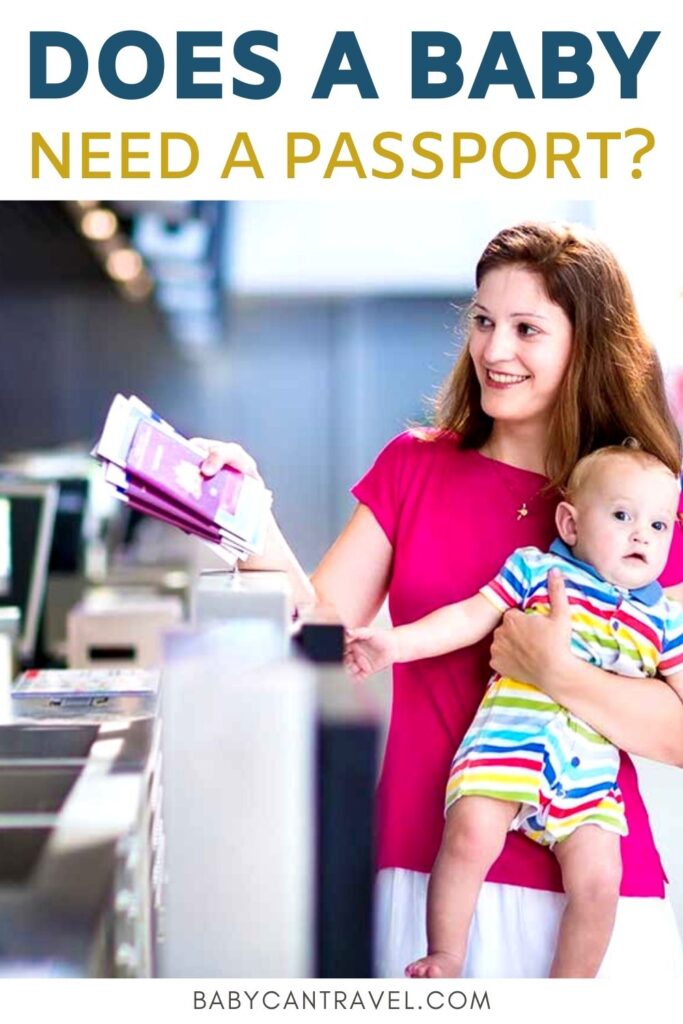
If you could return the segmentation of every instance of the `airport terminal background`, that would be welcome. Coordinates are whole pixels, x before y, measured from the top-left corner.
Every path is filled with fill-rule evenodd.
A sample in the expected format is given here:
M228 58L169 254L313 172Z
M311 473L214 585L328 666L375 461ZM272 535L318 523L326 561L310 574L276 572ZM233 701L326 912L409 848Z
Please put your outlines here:
M186 435L239 440L254 456L275 498L276 517L304 566L311 570L348 518L353 504L348 492L392 435L428 416L428 403L457 351L477 255L499 227L526 218L575 220L594 227L616 251L632 282L641 314L667 370L674 407L683 410L679 373L683 266L658 265L642 242L644 225L606 202L170 203L0 202L0 294L3 370L0 380L0 633L13 647L14 666L4 646L2 715L17 715L7 681L20 667L104 667L129 662L142 672L139 692L101 706L50 706L50 699L23 703L25 750L0 724L0 894L0 973L259 975L347 976L371 972L371 797L389 698L387 676L373 682L374 712L349 704L341 669L325 659L326 623L313 624L307 663L292 659L286 628L288 595L280 580L235 592L223 578L196 574L221 567L210 553L178 531L129 516L102 491L99 467L88 457L114 393L137 394ZM273 828L282 825L274 874L260 825L244 811L241 775L222 763L212 782L181 759L182 729L194 728L213 753L216 738L258 748L268 733L265 706L253 699L253 671L258 675L291 782L287 807L268 808ZM683 928L683 846L682 785L674 768L642 763L643 782L672 883L672 899ZM40 869L51 909L45 928L35 923L43 912L32 879L51 830L69 847L68 812L92 815L86 859L79 843ZM183 887L199 866L217 885L215 904L233 907L229 942L216 922L188 912ZM196 673L215 663L227 642L235 652L222 671L239 678L240 712L227 722L224 703L204 684L196 702ZM335 839L350 820L367 828L355 866L359 883L352 891ZM155 687L143 673L163 661L185 703L167 700L160 740ZM207 828L193 785L224 812L211 815L211 839L194 861L181 835ZM64 922L82 897L75 879L90 870L102 895L97 912L84 904L72 935ZM268 892L253 893L238 869L249 849L270 877ZM270 947L265 953L252 908L269 902ZM165 839L162 835L158 750L162 745L167 773ZM31 918L35 943L13 948L12 926ZM114 794L122 817L116 826L103 813L98 793ZM349 757L359 765L359 787L345 804ZM163 896L164 875L170 862L180 882ZM29 802L2 800L8 783ZM159 957L155 938L165 929L166 950ZM212 627L194 638L188 621ZM192 960L189 947L205 949L204 959ZM301 817L315 793L317 812ZM232 882L223 876L233 856ZM296 844L291 821L300 821Z
M82 212L50 203L0 203L0 294L2 298L4 371L0 380L0 401L5 411L2 446L6 452L94 440L114 391L136 392L181 429L196 436L236 437L255 455L273 492L286 534L306 567L312 567L345 521L352 505L347 491L389 437L425 415L426 401L451 364L460 305L470 296L476 255L499 226L528 216L574 219L597 227L617 251L633 281L641 310L665 361L675 357L677 333L670 307L679 301L680 280L667 281L640 241L642 234L625 226L618 210L602 211L588 203L501 205L486 203L334 203L126 204L117 209L156 286L149 297L137 302L126 299L130 281L115 287L103 263L111 240L89 242L74 227ZM124 259L118 273L136 275L138 264Z

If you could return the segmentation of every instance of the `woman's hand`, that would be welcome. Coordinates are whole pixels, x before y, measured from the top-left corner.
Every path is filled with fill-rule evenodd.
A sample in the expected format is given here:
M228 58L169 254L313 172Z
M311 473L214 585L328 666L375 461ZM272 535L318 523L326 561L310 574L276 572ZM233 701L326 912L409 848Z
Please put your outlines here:
M214 476L222 467L227 466L238 470L246 475L261 479L255 460L238 444L231 442L223 442L202 438L192 438L191 442L205 451L207 456L200 468L204 476L209 477Z
M655 678L622 677L584 661L570 653L571 631L570 609L561 575L549 574L550 613L546 616L526 615L516 609L507 612L495 633L491 651L491 666L499 673L535 685L576 716L589 724L618 748L655 760L683 767L683 697L667 683Z
M570 647L571 637L571 614L563 579L559 570L551 570L548 581L550 608L549 615L527 615L514 608L505 614L501 624L494 633L491 651L491 667L500 674L535 685L551 695L551 683L561 664L566 664L565 659L572 658Z

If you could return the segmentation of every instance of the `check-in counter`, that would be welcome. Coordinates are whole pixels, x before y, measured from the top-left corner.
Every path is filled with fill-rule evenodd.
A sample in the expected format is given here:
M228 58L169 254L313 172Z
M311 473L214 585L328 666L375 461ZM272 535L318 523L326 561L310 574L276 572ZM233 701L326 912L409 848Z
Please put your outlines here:
M21 722L0 726L0 976L26 973L73 976L146 976L154 971L154 929L151 875L154 848L148 838L152 830L156 724L152 718L132 722L44 725Z
M160 665L162 652L162 639L164 631L179 624L182 619L182 602L178 596L161 595L138 588L101 587L91 589L69 613L67 619L67 664L73 668L129 667L149 668Z
M339 662L342 628L330 621L291 626L289 590L280 574L239 574L239 578L213 574L199 579L193 605L197 620L167 633L158 703L141 693L137 713L115 695L99 706L90 692L65 698L30 692L14 702L17 720L0 731L0 901L0 974L30 972L76 976L266 977L365 976L372 974L372 809L379 729L375 712L348 681Z
M291 625L291 595L282 573L214 573L201 576L194 599L195 627L171 637L167 646L162 692L164 801L168 882L165 899L165 941L160 965L165 976L324 977L368 976L372 973L373 803L380 727L376 710L349 681L339 661L343 647L341 626L328 618Z
M233 620L257 619L270 621L278 631L283 640L283 655L291 630L293 607L291 588L284 573L271 571L243 571L207 570L200 574L192 591L191 602L191 622L198 627L221 624Z
M315 676L309 665L281 657L282 636L267 619L235 619L223 626L170 638L162 683L162 748L167 877L161 971L166 977L306 977L314 974L314 798Z

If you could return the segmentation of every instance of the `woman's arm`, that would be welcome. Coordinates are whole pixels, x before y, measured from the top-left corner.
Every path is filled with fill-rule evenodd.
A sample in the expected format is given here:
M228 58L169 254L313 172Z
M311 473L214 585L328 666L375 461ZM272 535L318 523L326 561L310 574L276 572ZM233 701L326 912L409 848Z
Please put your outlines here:
M368 506L359 504L352 515L350 521L325 555L310 579L319 605L333 607L344 625L351 628L369 623L377 614L386 596L391 572L393 548Z
M683 604L683 583L673 586L665 588L665 595L669 598Z
M496 630L491 650L491 665L497 672L532 683L584 720L618 747L637 755L683 767L683 697L669 684L659 679L623 677L588 664L572 655L570 649L571 625L569 607L561 577L549 580L551 612L548 616L526 615L516 609L506 613L500 627Z
M359 504L345 528L324 557L310 580L291 549L271 512L263 554L248 557L244 565L245 569L285 571L289 579L297 609L332 608L347 627L367 624L374 618L386 595L393 553L392 546L369 508ZM242 472L260 478L254 459L240 445L193 437L193 442L208 452L201 471L209 478L225 465L232 466Z
M345 626L352 627L369 623L375 617L386 595L394 550L368 507L359 504L352 515L350 521L325 555L310 579L302 568L272 516L263 554L250 557L245 564L247 569L278 570L286 572L292 587L296 607L300 610L333 609Z
M263 554L251 555L243 564L244 569L282 571L287 574L292 590L295 606L299 609L314 605L316 598L315 593L309 579L290 548L280 530L272 512L270 511ZM261 479L255 459L238 444L231 442L221 442L195 436L190 441L206 452L206 457L200 469L205 477L213 477L223 466L229 466L249 476Z
M246 570L264 570L281 571L286 573L291 587L295 606L300 611L315 607L317 599L312 583L289 546L271 511L269 515L269 520L263 554L250 556L242 565Z

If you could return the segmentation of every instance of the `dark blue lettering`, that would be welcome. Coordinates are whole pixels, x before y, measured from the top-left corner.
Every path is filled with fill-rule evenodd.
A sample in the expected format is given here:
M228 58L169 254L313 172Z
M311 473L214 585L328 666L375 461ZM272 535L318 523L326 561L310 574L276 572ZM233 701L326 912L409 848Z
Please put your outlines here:
M422 99L427 98L443 98L453 96L459 92L463 84L463 74L458 64L462 51L460 40L450 33L441 31L429 32L412 32L412 98ZM443 81L429 82L429 72L440 72L445 76ZM429 48L433 46L442 47L443 53L435 56L429 54Z
M145 32L130 30L116 33L106 40L100 52L98 66L101 80L105 88L113 95L122 99L133 100L147 97L157 89L162 80L164 72L164 56L160 45L155 38ZM125 47L137 47L145 54L148 69L142 79L136 83L125 83L119 77L116 70L116 61L119 54Z
M281 73L276 64L268 58L253 52L253 46L264 46L275 51L279 48L277 35L267 31L253 30L242 34L236 39L233 50L236 61L245 69L261 76L262 81L255 84L245 83L235 77L233 81L233 94L248 99L266 99L278 92L281 82Z
M610 31L598 32L599 37L613 62L620 76L620 98L637 98L637 76L660 34L658 31L649 31L643 32L632 54L628 56L624 50L615 32Z
M37 31L30 33L30 97L41 99L59 99L71 96L80 90L87 77L88 69L88 58L85 48L78 38L68 33L59 31ZM70 70L66 79L58 83L47 83L47 50L51 47L57 47L66 51L70 59Z
M542 90L543 98L553 99L582 97L590 92L594 83L594 75L589 63L592 53L591 41L583 34L570 31L544 32L542 36L542 55L543 59ZM560 72L570 72L575 76L575 80L570 82L560 82ZM571 47L574 52L569 55L560 55L560 47Z
M197 31L189 32L179 31L177 37L177 98L222 98L222 85L218 83L195 83L194 78L195 72L220 72L220 57L214 56L195 57L194 50L195 46L222 46L222 32Z
M530 99L535 97L524 68L523 63L517 50L511 33L507 31L498 31L492 33L468 98L483 99L491 85L509 84L513 86L519 99ZM498 69L497 66L502 57L505 67Z
M332 87L338 84L349 84L356 85L362 98L379 98L376 89L354 32L337 32L334 38L312 96L315 99L325 99L329 97ZM348 61L349 67L342 70L341 64L345 57Z

